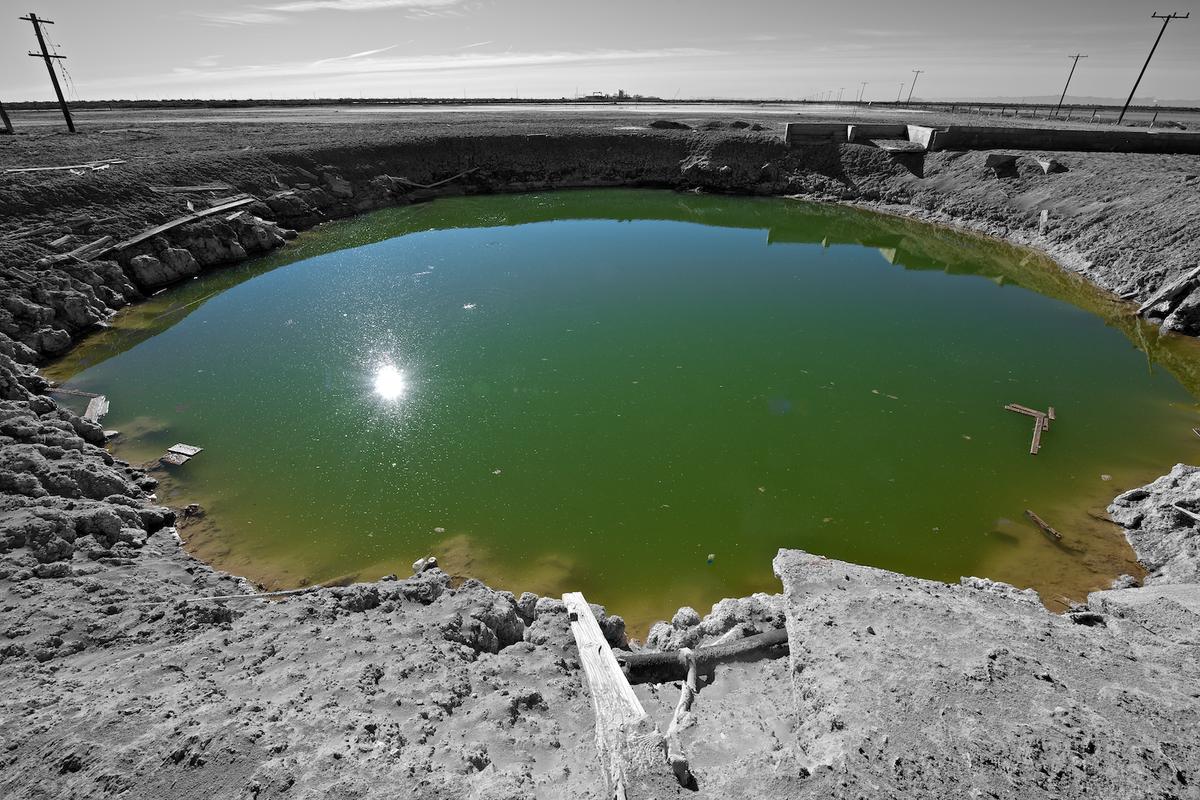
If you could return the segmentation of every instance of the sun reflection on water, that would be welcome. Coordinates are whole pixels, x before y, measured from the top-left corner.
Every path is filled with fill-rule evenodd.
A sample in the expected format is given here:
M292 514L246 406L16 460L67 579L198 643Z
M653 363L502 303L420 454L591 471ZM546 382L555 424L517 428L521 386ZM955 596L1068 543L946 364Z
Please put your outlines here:
M373 385L374 391L379 397L385 400L396 400L404 396L408 389L408 385L404 373L391 364L382 364L375 372Z

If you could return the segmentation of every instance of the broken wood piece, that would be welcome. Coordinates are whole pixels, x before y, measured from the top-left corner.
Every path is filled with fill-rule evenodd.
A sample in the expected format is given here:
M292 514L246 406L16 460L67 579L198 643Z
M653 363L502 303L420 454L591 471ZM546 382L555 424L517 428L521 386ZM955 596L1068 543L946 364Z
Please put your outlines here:
M182 454L168 452L159 458L160 463L172 466L181 466L191 459L190 457Z
M107 235L66 253L67 256L83 259L86 255L90 254L94 251L102 249L114 240L112 236Z
M1049 537L1056 541L1062 541L1062 534L1045 522L1042 518L1032 511L1028 509L1023 513L1032 521Z
M1041 416L1035 418L1033 435L1030 450L1030 455L1035 455L1039 452L1041 444L1041 435L1044 429L1045 417Z
M698 670L694 652L689 648L682 648L679 652L680 659L687 667L686 677L681 686L681 694L671 721L665 736L668 762L679 784L685 788L696 789L696 780L690 771L690 767L679 737L679 732L683 728L698 690Z
M186 186L161 186L151 185L149 188L153 191L160 193L187 193L196 192L227 191L233 188L230 185L222 183Z
M1173 503L1171 507L1188 517L1194 521L1200 522L1200 514L1192 511L1181 506L1177 503Z
M178 443L168 448L168 452L189 457L193 457L203 451L203 448L198 447L181 443Z
M1137 309L1136 313L1140 315L1162 302L1171 301L1191 290L1196 282L1200 279L1200 267L1196 267L1174 281L1162 287Z
M786 629L776 629L767 632L746 637L729 642L695 649L693 653L700 674L710 674L716 664L775 650L781 654L786 652L788 641ZM632 653L621 651L616 654L617 661L632 683L665 682L684 679L687 672L687 665L681 658L681 651L647 652Z
M1194 427L1190 430L1198 437L1200 437L1200 428L1196 428Z
M108 413L109 407L109 402L104 395L98 395L91 398L83 416L83 419L93 422L98 422L102 417Z
M580 662L595 714L596 742L609 798L624 800L628 797L667 796L667 788L676 788L663 767L665 760L664 742L661 734L647 728L646 713L618 665L612 651L583 595L577 591L562 595L579 653Z

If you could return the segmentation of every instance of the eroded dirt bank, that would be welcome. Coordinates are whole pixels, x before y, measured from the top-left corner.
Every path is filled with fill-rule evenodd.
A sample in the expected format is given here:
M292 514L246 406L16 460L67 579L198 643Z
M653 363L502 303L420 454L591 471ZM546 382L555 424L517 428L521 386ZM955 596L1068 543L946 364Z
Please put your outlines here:
M69 163L126 154L125 163L101 171L26 173L0 178L0 630L2 734L0 786L6 796L249 797L605 797L592 739L591 712L563 608L556 600L496 592L472 581L454 590L436 568L406 579L319 590L281 600L182 601L188 597L246 593L251 587L188 558L170 532L176 511L154 505L154 480L105 452L102 429L55 406L35 368L118 309L175 280L281 246L291 230L389 205L451 193L614 185L754 193L854 202L969 227L1040 247L1095 284L1138 300L1200 263L1200 242L1187 228L1199 205L1200 157L1053 153L1070 171L1046 174L1027 156L1007 178L984 166L984 153L937 153L902 165L875 148L853 145L786 149L775 132L552 130L550 136L515 134L502 129L399 132L386 124L268 130L148 131L87 137L21 137L0 143L3 166ZM1200 487L1182 467L1179 475L1119 499L1113 510L1152 576L1146 589L1109 593L1066 616L1051 615L1023 594L978 581L956 588L788 553L775 562L785 595L721 603L707 619L687 609L651 633L650 647L688 646L786 625L794 643L790 658L732 665L702 691L686 741L703 796L962 796L1199 796L1196 528L1173 504L1197 511ZM100 257L61 255L108 235L116 241L238 192L255 201ZM637 689L648 710L664 727L677 693L668 686ZM218 184L228 190L168 194L150 187ZM609 640L623 643L623 623L605 618ZM1185 302L1169 326L1192 330Z

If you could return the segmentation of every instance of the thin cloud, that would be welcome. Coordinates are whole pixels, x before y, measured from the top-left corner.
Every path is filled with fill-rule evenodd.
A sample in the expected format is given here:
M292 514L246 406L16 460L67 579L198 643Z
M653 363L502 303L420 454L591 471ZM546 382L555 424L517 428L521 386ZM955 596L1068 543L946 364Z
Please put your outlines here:
M374 55L392 50L399 45L394 44L386 47L364 51L347 55L323 59L313 62L314 66L328 63L339 62L368 57Z
M321 10L354 11L367 11L392 8L427 9L446 7L460 4L463 0L292 0L294 1L265 6L269 11L282 12L305 12Z
M571 64L633 62L723 56L726 52L693 48L667 48L650 50L610 50L480 53L464 53L449 55L378 57L378 51L310 62L286 62L208 69L176 68L171 75L175 81L243 82L255 79L273 79L402 74L531 67Z
M453 7L462 4L468 0L292 0L288 2L251 6L244 10L216 11L205 11L194 14L210 24L232 26L238 26L287 22L289 14L303 13L326 10L335 11L370 11L390 9L400 9L423 15L454 13Z
M277 14L259 10L246 10L248 11L210 12L198 12L194 14L208 24L226 26L241 26L287 22L286 17Z

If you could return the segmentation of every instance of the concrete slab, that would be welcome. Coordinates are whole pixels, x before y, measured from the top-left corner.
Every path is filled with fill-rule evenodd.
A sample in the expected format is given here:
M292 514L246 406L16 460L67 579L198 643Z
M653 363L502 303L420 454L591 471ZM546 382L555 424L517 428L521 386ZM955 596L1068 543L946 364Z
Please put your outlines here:
M870 123L856 123L848 126L847 135L848 141L853 142L865 141L873 139L907 139L907 128L906 124Z
M948 585L786 550L778 553L773 566L783 584L785 616L790 645L797 750L806 755L812 797L952 797L1107 798L1185 794L1200 775L1200 742L1195 737L1200 711L1193 692L1200 675L1197 649L1152 636L1133 626L1126 626L1141 639L1130 640L1102 625L1090 626L1047 612L1032 594L981 579L964 579L965 585Z

